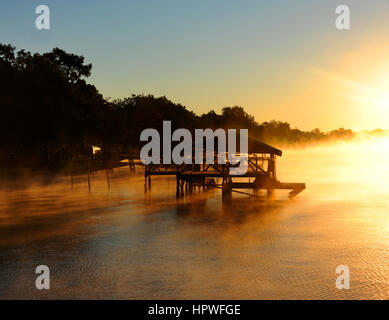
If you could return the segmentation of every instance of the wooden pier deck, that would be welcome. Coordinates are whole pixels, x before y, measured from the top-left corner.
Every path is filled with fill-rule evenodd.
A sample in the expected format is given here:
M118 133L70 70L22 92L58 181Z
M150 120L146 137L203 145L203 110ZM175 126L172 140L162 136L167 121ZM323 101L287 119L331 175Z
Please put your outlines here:
M128 165L131 171L135 171L136 166L144 166L145 190L151 187L152 176L175 176L177 182L176 193L178 197L191 192L197 188L204 190L211 188L221 188L223 197L229 197L233 191L239 193L253 196L253 194L238 190L252 189L254 192L261 189L266 190L268 196L272 195L274 190L290 190L289 195L290 200L296 196L306 188L305 183L297 183L281 182L277 180L276 171L276 157L282 155L282 151L259 141L255 153L250 153L247 158L247 170L241 175L230 175L230 168L236 167L228 162L222 164L218 163L216 153L214 163L208 165L204 156L203 164L154 164L144 165L140 160L138 155L128 154L120 154L110 155L109 160L105 160L101 155L92 159L83 157L79 159L87 162L88 181L89 191L90 189L90 164L93 163L95 168L105 168L107 172L107 179L108 187L110 184L108 171L112 168L125 165L123 161L128 161ZM73 177L73 170L70 176Z
M231 175L230 172L232 165L227 162L226 164L216 164L186 165L188 164L178 165L151 164L145 166L145 187L151 186L151 176L161 176L172 175L176 176L177 184L176 192L178 197L188 192L190 193L193 189L199 187L203 189L207 188L218 187L223 190L223 196L227 197L233 192L240 189L247 189L258 190L262 189L267 191L269 197L274 190L291 190L289 194L289 199L293 198L303 191L306 187L305 183L289 183L281 182L276 179L276 158L274 154L267 155L265 154L248 155L248 166L247 171L242 175Z

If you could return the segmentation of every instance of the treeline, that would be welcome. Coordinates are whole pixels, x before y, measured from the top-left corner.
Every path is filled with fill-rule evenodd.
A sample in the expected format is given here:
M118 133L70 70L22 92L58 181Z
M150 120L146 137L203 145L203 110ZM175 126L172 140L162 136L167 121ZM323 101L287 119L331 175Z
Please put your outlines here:
M92 145L101 147L105 154L116 152L134 152L140 148L139 135L144 128L161 128L163 120L171 120L174 128L186 128L190 130L197 128L247 128L251 138L278 145L293 144L302 144L326 141L332 139L351 139L355 134L350 130L340 129L325 133L317 129L310 131L302 131L291 127L289 123L277 121L259 123L241 107L225 107L220 114L213 111L198 116L181 104L173 103L165 97L156 97L149 95L133 95L125 99L105 100L93 85L86 83L85 78L90 77L92 65L85 63L84 57L69 53L57 48L47 53L32 53L22 50L16 52L13 46L0 44L0 156L27 157L36 157L44 159L67 159L76 154L90 154Z

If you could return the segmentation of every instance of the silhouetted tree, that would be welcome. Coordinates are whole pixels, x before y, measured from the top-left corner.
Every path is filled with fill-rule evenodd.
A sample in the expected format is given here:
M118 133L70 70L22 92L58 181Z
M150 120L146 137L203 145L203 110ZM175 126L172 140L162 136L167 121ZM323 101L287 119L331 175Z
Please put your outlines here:
M107 156L113 152L128 152L139 149L141 145L139 139L141 131L147 128L155 128L160 130L164 120L172 121L173 130L177 128L186 128L192 131L197 128L249 129L249 135L252 140L261 140L268 143L285 144L297 144L324 141L331 139L350 139L355 135L352 131L341 128L325 134L318 129L310 131L302 131L296 128L292 129L289 123L274 120L260 124L240 106L224 107L220 115L213 110L199 116L180 104L174 103L165 97L155 97L151 95L133 95L123 99L106 101L93 85L86 83L85 79L91 75L92 64L86 64L83 56L68 53L56 47L51 52L40 54L21 50L15 53L15 46L0 44L0 153L20 158L33 156L45 159L66 159L75 154L87 154L91 152L90 145L99 145Z

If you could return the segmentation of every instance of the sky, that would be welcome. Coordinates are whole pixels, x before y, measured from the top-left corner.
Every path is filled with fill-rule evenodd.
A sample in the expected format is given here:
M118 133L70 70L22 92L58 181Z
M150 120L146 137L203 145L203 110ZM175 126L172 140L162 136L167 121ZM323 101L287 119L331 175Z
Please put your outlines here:
M289 122L292 126L305 130L319 128L326 131L342 127L356 130L389 128L389 0L262 0L116 0L50 1L1 0L0 21L0 42L33 52L47 52L56 47L84 56L93 65L92 76L88 79L105 97L121 98L135 94L163 95L199 114L213 109L219 113L223 107L241 105L260 122L274 119ZM342 4L348 5L351 13L351 30L339 30L335 28L336 7ZM42 4L50 7L50 30L38 30L35 26L35 8Z

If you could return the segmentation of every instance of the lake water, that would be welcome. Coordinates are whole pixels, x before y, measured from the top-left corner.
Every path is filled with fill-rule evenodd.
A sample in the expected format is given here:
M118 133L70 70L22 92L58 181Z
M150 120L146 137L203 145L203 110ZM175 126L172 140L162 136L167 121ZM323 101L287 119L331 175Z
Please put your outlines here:
M345 143L284 151L284 155L278 159L278 179L284 182L306 182L308 188L292 200L287 200L287 192L277 191L275 198L269 201L234 194L232 202L222 202L220 190L212 191L175 200L175 177L153 177L151 191L145 194L143 173L140 167L134 175L127 167L115 169L111 176L111 189L107 190L106 173L100 172L92 176L90 195L85 175L77 177L72 191L69 178L57 178L48 183L34 183L24 188L6 188L0 192L0 298L55 299L75 298L80 299L360 299L389 299L389 139L378 139L357 143ZM48 265L51 273L51 290L35 290L35 268L39 265ZM350 270L350 290L338 290L335 285L337 275L335 271L338 265L347 265Z

